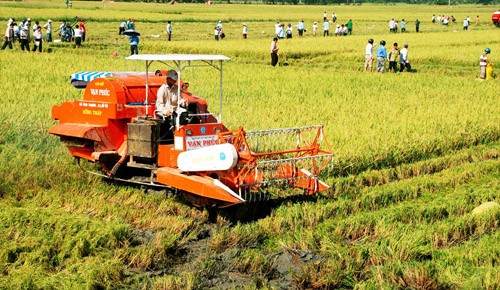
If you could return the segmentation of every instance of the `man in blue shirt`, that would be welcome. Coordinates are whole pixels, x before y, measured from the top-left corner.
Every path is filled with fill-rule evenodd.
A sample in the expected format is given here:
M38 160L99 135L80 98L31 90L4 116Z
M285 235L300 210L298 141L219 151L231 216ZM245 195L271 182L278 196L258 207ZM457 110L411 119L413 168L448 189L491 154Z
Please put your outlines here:
M138 36L134 35L131 35L129 39L130 47L131 51L131 55L136 54L138 54L138 46L139 40Z
M328 20L325 20L323 24L324 36L329 36L329 24Z
M387 58L387 55L385 46L386 42L384 40L380 40L380 45L377 50L377 72L384 72L385 68L385 62Z
M302 37L303 36L304 28L304 24L303 20L299 22L297 26L298 33L299 37Z

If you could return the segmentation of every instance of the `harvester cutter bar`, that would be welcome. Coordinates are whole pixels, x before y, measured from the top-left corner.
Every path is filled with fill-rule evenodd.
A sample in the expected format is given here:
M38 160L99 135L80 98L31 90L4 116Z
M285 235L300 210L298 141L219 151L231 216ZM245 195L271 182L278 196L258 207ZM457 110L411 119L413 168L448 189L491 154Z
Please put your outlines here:
M307 130L321 129L324 127L321 125L314 125L312 126L295 127L289 128L284 128L272 129L262 130L246 131L246 135L248 136L253 135L276 134L285 133L294 133Z
M275 160L266 160L257 162L256 166L250 170L249 174L256 172L262 176L262 180L248 183L244 183L239 186L243 187L253 187L257 186L279 184L277 183L293 182L302 179L312 179L319 180L319 179L312 167L320 167L332 159L334 155L332 152L328 154L281 159ZM309 166L305 166L302 168L296 166L310 162ZM301 170L305 170L303 175L297 173ZM321 166L316 165L319 162Z

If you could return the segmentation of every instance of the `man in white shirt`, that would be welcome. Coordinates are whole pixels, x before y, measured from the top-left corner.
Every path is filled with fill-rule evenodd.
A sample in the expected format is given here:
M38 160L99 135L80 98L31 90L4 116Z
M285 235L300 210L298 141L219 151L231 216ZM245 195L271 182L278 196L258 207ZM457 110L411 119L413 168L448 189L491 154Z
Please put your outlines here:
M172 29L171 21L167 21L166 31L167 33L168 41L171 41Z
M182 107L187 107L188 101L182 97L178 98L178 89L177 82L178 78L177 73L173 70L169 70L167 73L166 82L158 89L157 93L156 108L156 112L164 116L168 117L172 116L173 112L177 109L178 105Z
M63 20L59 28L59 34L61 37L62 41L65 41L66 37L66 20Z
M14 22L10 22L6 30L5 35L5 40L2 46L1 50L4 50L8 45L9 47L9 49L13 49L12 42L14 34Z
M47 24L44 25L44 27L46 30L47 42L52 42L52 21L50 18L47 23Z
M395 26L395 22L394 19L391 19L389 22L389 26L390 32L395 32L394 30Z
M374 41L371 37L368 41L368 42L365 49L365 62L364 69L366 72L369 68L370 72L372 72L373 64L373 58L374 60L373 53L373 49L376 45L373 44Z
M29 53L30 49L29 43L27 30L24 25L21 26L23 26L20 31L20 43L21 49L23 52L26 48Z
M242 35L243 39L247 39L248 32L248 28L246 24L243 24L243 28Z
M411 71L411 66L408 57L408 44L404 44L404 46L400 51L400 72L403 72L406 67L406 71L409 72Z
M339 24L336 25L335 34L334 32L335 36L341 36L342 33L341 28Z
M39 21L35 21L35 25L33 27L33 32L35 32L37 30L40 25L39 26Z
M34 39L34 43L33 52L35 52L38 48L38 53L41 53L42 51L42 41L43 35L42 37L41 25L40 27L38 24L37 29L33 34Z
M81 30L79 25L77 24L74 30L75 46L75 48L79 48L81 46L82 38L82 30Z
M31 22L31 18L28 18L24 24L24 28L26 29L26 32L28 36L28 43L30 40L30 32Z
M122 35L124 31L125 31L127 26L127 22L125 21L124 21L120 24L119 29L119 35Z

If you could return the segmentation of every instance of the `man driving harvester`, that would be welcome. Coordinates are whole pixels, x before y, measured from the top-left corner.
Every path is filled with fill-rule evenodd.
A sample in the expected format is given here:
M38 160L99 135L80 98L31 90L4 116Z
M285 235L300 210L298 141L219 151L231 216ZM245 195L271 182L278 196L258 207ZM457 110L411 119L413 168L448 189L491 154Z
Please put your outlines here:
M173 112L176 110L178 105L181 107L186 108L188 105L188 101L182 97L178 97L179 89L177 85L178 79L177 73L173 70L168 70L166 78L166 83L159 88L157 92L156 109L156 113L161 116L168 117L172 116Z

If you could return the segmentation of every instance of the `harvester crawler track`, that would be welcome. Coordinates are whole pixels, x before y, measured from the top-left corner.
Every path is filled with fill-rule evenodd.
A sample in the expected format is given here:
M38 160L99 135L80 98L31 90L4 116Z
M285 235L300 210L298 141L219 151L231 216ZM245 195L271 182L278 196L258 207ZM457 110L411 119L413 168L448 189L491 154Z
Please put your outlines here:
M76 157L76 162L79 168L83 171L90 174L104 178L110 180L119 181L121 182L134 184L143 186L152 187L170 190L174 190L172 187L168 186L158 183L152 182L154 181L147 182L131 179L127 179L114 176L109 176L109 175L94 171L83 168L81 164L81 158Z

